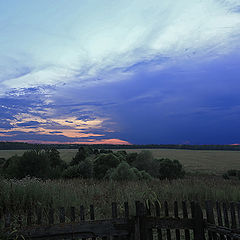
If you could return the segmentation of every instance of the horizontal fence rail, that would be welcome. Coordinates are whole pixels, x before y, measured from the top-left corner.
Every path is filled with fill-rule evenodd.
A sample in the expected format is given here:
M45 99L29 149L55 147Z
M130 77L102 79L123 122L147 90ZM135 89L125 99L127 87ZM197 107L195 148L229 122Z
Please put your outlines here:
M162 203L158 201L152 202L148 201L144 202L136 201L134 210L129 208L128 201L121 205L114 202L110 205L111 215L108 219L97 219L95 205L91 205L87 208L83 206L66 208L62 207L55 209L51 205L46 209L40 207L32 209L27 209L24 214L17 214L7 209L0 209L0 238L5 234L4 239L34 239L38 240L53 239L79 239L86 240L90 238L94 240L101 239L106 240L110 239L129 240L223 240L240 240L240 203L225 203L206 201L204 206L201 206L197 203L184 201L180 203L176 201L171 205L166 201Z

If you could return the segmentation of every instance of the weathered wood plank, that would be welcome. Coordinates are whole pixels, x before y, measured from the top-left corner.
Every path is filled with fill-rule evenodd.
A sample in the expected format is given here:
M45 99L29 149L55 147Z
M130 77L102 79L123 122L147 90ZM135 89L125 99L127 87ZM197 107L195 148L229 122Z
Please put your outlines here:
M208 200L208 201L205 202L206 210L207 222L213 224L215 224L215 220L214 215L212 202ZM217 240L217 236L215 232L211 232L209 229L208 233L209 237L209 240Z
M88 221L77 223L65 223L53 225L29 227L23 230L18 232L18 234L22 234L23 236L32 238L33 239L55 237L53 236L65 237L74 236L74 238L86 238L93 237L91 238L117 235L118 236L128 236L130 229L131 224L130 221L124 218L117 218L119 219L106 220L102 220Z
M112 218L115 219L118 217L117 208L117 204L118 203L114 202L112 204Z
M230 226L229 222L228 211L227 205L224 201L223 203L223 209L224 223L225 227L229 228ZM231 240L232 239L228 236L227 235L227 240Z
M64 223L65 221L65 208L64 207L60 207L59 210L59 221L60 223Z
M185 201L182 201L182 208L183 214L183 218L188 219L188 215L187 206ZM185 234L185 240L190 240L190 233L188 229L186 229L184 230Z
M178 203L176 200L174 203L174 217L177 219L179 219L178 207ZM180 240L180 230L178 229L175 230L176 240Z
M195 217L195 202L193 201L190 202L191 214L191 218L194 219ZM195 236L195 227L193 230L193 236Z
M128 202L124 202L124 214L125 218L129 218L129 207Z
M151 203L148 199L145 203L146 211L146 216L151 216ZM148 228L147 231L146 236L147 234L147 240L153 240L153 232L152 228Z
M218 223L219 226L223 226L223 222L222 215L221 206L219 202L217 200L216 203L216 209L217 213ZM220 234L220 238L221 240L225 240L225 239L224 235Z
M93 205L90 205L90 220L95 220L95 216L94 207ZM92 240L96 240L96 239L95 235L93 238L92 236Z
M80 221L85 221L85 214L84 207L82 204L80 207Z
M231 229L226 227L218 226L217 226L213 224L206 223L206 227L212 231L212 232L219 233L223 235L226 235L228 239L236 239L240 240L240 230L238 229Z
M42 224L42 209L43 208L39 207L37 209L37 224L40 225Z
M32 209L30 209L32 208L28 209L27 214L27 225L30 226L32 225Z
M70 216L71 222L75 222L76 218L75 209L76 208L72 206L70 209Z
M169 214L168 203L166 200L164 203L165 216L168 217L169 217ZM171 240L171 234L170 229L166 229L167 235L167 240Z
M156 217L160 217L160 205L158 201L155 201L155 209ZM157 234L158 240L162 240L162 230L158 228L157 229Z
M237 228L236 220L235 207L235 203L233 202L231 202L230 205L231 220L231 228L233 229Z
M117 208L117 204L118 203L114 202L112 204L112 217L113 219L117 219L118 215ZM118 236L113 236L113 240L117 240L118 238ZM105 237L104 239L106 239Z
M11 214L8 212L4 214L5 226L5 228L9 228L11 224Z
M237 210L238 222L238 226L240 229L240 204L238 201L237 206Z
M50 208L48 212L48 220L49 224L54 224L54 209L52 208Z
M135 216L136 216L134 229L135 229L134 235L134 239L140 239L141 234L140 231L140 203L139 201L135 201Z
M166 218L156 217L144 217L146 218L145 221L148 228L158 228L173 229L194 229L195 224L193 219L178 219L171 217Z
M199 204L197 202L194 207L194 220L193 218L194 222L194 240L205 240L205 234L204 229L205 225L203 217L203 213L201 208Z

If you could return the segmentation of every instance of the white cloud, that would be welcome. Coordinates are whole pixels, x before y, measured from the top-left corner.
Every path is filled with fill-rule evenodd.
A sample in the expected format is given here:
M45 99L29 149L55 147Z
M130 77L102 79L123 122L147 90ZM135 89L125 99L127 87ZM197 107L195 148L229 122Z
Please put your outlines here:
M146 1L134 0L130 3L126 0L115 2L107 0L102 1L94 0L84 4L79 1L73 1L71 6L68 1L64 0L55 5L56 1L42 1L36 4L26 0L27 7L22 7L22 15L18 10L18 3L12 4L9 18L3 16L0 20L7 25L5 34L0 36L0 63L1 69L5 69L5 75L2 71L0 80L1 87L5 89L35 86L47 84L57 84L65 82L80 81L95 84L97 78L101 77L101 81L112 81L122 79L127 76L121 74L122 70L142 61L149 62L162 56L165 60L159 63L160 67L168 61L177 64L185 59L207 59L228 53L239 46L240 23L239 0L170 0L162 1L156 0ZM21 66L30 65L32 71L22 76L18 76ZM22 55L30 56L31 61L25 59ZM9 60L9 56L13 59L17 59L14 64ZM110 73L114 71L115 77Z

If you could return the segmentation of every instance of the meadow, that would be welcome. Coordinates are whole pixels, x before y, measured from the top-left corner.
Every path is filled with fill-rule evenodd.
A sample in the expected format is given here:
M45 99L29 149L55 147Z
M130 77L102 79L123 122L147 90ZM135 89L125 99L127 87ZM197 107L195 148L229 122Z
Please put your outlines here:
M202 150L186 150L164 149L146 149L150 150L155 158L163 158L176 159L180 161L183 165L185 170L188 172L204 174L212 174L221 175L230 169L240 169L240 152L236 151ZM59 149L60 155L63 160L69 163L75 155L78 150L76 149ZM21 156L25 150L0 150L0 157L8 158L16 154ZM127 149L126 152L139 152L143 149Z
M188 178L169 181L165 180L138 181L124 182L88 180L75 179L71 180L48 180L44 181L33 178L31 179L27 178L20 180L0 180L0 187L1 191L0 200L1 206L11 210L15 213L25 212L30 208L34 208L41 207L47 210L51 203L54 208L58 208L64 205L68 210L72 206L79 208L80 204L88 208L90 204L94 204L97 218L102 218L111 216L111 203L116 202L122 205L125 201L129 201L130 210L132 215L135 208L134 205L136 200L143 201L149 201L153 203L158 200L161 203L166 200L170 203L170 209L175 199L179 202L185 200L189 203L191 201L196 201L204 205L204 200L222 201L229 202L233 201L237 202L240 198L240 186L238 180L226 180L219 178L209 177L186 177ZM123 204L119 209L123 214Z
M68 179L43 180L35 178L25 178L21 180L9 179L0 179L0 205L2 209L7 208L13 211L25 211L31 207L35 208L40 206L46 209L52 204L55 208L63 206L69 209L72 205L78 207L81 205L88 207L91 203L96 206L96 216L99 218L109 216L111 209L111 202L116 202L122 205L125 201L129 202L131 211L134 211L134 204L136 200L153 202L156 201L162 202L166 200L171 204L176 200L180 202L184 200L189 201L196 201L204 205L204 200L223 201L229 202L234 201L239 201L240 197L240 182L237 178L226 180L222 178L222 174L230 169L240 169L240 153L236 151L217 151L158 149L150 150L155 158L163 158L177 159L182 163L187 173L184 179L168 180L161 180L157 179L137 181L117 181L89 179ZM76 153L78 149L59 149L61 157L64 161L69 162ZM25 150L0 150L0 157L8 158L16 154L21 155ZM142 150L131 149L126 152L139 152ZM122 207L119 212L123 211Z

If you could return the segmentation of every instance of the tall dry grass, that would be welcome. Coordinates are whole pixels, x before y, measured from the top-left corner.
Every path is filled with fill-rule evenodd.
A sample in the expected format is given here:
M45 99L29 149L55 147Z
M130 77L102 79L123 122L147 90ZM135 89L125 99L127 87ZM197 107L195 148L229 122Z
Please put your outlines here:
M153 202L157 200L161 202L166 200L170 203L176 200L180 201L184 200L189 201L197 201L203 204L205 200L222 201L239 201L240 197L240 186L239 181L230 180L226 180L216 177L190 177L185 179L170 181L164 181L156 180L148 181L126 182L103 181L75 179L73 180L49 180L45 181L34 178L27 178L20 180L11 180L1 179L0 184L0 207L3 209L9 209L16 213L25 212L29 209L38 207L47 208L51 202L54 209L63 206L69 208L72 206L79 207L81 204L87 207L91 204L95 204L97 217L105 217L111 215L111 202L123 203L128 200L131 212L133 214L135 201L138 200L142 201L149 200ZM120 212L123 212L123 208L120 206Z

